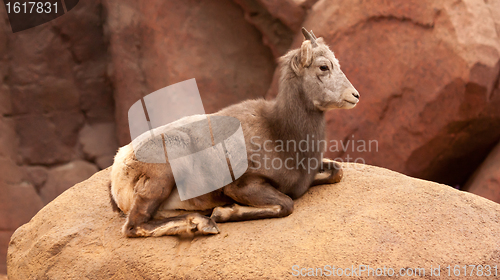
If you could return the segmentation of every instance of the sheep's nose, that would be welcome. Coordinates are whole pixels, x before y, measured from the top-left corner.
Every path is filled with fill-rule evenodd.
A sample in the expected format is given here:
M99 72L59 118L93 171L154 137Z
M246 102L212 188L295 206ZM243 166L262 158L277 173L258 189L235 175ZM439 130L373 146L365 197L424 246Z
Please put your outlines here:
M359 94L357 91L353 91L352 94L355 98L359 100L360 95Z

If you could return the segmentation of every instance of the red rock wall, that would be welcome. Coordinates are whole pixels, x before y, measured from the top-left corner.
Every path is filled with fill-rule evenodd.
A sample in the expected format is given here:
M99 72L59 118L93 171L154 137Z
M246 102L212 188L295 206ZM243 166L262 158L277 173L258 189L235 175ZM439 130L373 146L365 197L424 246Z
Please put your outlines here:
M107 47L103 36L102 19L102 6L98 0L82 1L68 14L46 24L24 31L12 34L7 20L4 5L0 7L0 104L0 273L6 273L5 258L10 236L17 227L27 222L47 203L74 184L86 179L100 169L109 166L118 147L115 129L114 106L111 84L107 75Z
M495 1L354 1L320 1L315 4L303 24L318 36L322 36L336 54L346 75L361 94L360 104L354 110L328 112L328 138L347 145L352 144L345 151L341 148L329 153L331 157L344 161L348 158L374 165L381 166L413 176L453 185L462 185L500 138L500 98L498 80L500 76L500 10ZM378 141L378 152L374 142L371 151L365 151L360 141ZM293 47L297 47L303 39L302 34L296 34ZM268 97L277 94L274 81Z
M467 191L476 194L489 199L498 203L500 203L500 142L489 154L488 156L480 166L469 179L467 183L463 188Z
M329 155L342 161L360 159L366 163L386 167L409 175L453 185L463 185L500 139L500 5L493 1L467 0L416 1L358 0L331 1L299 0L148 1L86 0L64 16L35 28L12 35L4 11L0 6L0 34L0 194L0 273L5 272L5 253L12 232L63 191L109 165L118 146L129 143L127 112L130 106L141 97L166 86L195 77L198 84L206 112L210 113L245 99L263 97L272 98L277 93L277 76L275 72L275 59L304 40L297 29L303 25L325 39L340 60L344 72L361 94L361 102L354 110L328 112L328 138L340 145L351 145L344 151L330 151ZM481 183L497 177L500 171L489 159L469 181L467 189L500 202L500 197L488 195L481 188L500 188L496 185ZM360 141L377 141L370 151L360 151Z
M206 113L211 113L229 105L245 99L263 97L269 86L275 66L274 60L269 49L262 44L261 34L249 23L244 19L242 9L230 0L216 1L162 1L158 0L144 2L116 0L105 1L108 18L106 28L110 40L111 68L116 104L116 116L119 140L122 145L131 142L128 125L127 113L131 105L143 96L169 85L195 77Z

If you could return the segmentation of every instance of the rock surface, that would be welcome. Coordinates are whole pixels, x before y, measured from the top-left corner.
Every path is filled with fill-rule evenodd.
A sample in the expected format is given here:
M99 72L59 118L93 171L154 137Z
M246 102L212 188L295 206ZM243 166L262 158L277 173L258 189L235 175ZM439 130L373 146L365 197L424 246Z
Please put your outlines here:
M116 127L114 123L100 123L92 125L87 125L82 128L80 132L79 139L84 154L87 160L94 162L98 165L99 168L104 169L112 164L114 156L118 149L118 143L116 135Z
M85 155L81 148L78 136L82 127L114 122L114 105L112 89L107 75L108 57L106 41L103 32L103 8L100 0L79 1L77 6L65 15L42 25L20 32L12 33L4 7L0 8L0 81L0 253L0 273L6 273L6 253L10 236L18 226L27 222L44 206L38 191L44 189L51 170L72 161L86 159ZM84 177L74 177L61 191L86 178L96 171L95 168ZM104 166L108 166L110 154L95 159L95 163ZM63 173L59 173L62 177L56 180L69 180ZM86 153L96 153L87 149Z
M40 196L44 202L44 203L48 203L62 193L77 183L86 180L99 170L95 165L82 160L77 160L61 166L55 168L49 171L47 181L44 185L40 190Z
M7 38L9 48L5 50L9 58L7 66L10 71L5 83L10 89L11 112L8 116L16 122L16 132L19 139L19 153L24 164L33 165L49 165L62 164L81 157L78 148L78 134L84 123L114 122L114 105L112 92L107 74L108 55L103 34L101 14L102 6L99 0L91 0L80 3L67 14L47 23L22 32L10 33Z
M230 0L212 2L198 1L161 1L157 0L145 2L114 0L105 0L104 4L107 11L106 31L109 35L113 85L115 90L116 115L119 144L124 145L131 141L128 124L128 111L131 105L142 97L167 86L195 77L206 113L211 113L242 100L264 96L270 84L275 65L270 49L262 44L261 35L252 25L245 21L242 9Z
M198 1L171 2L154 1L143 4L133 1L83 0L66 16L21 33L12 34L7 23L0 27L0 186L0 273L5 273L5 260L8 241L16 227L28 221L43 205L40 194L48 201L47 191L58 189L50 198L96 171L93 164L84 164L80 171L59 172L59 166L85 159L104 169L111 164L114 139L105 128L113 127L115 101L121 144L127 143L126 110L138 98L164 86L193 77L197 79L208 113L244 99L264 96L274 69L273 57L284 53L295 38L294 48L303 38L296 31L306 16L306 26L325 38L340 59L345 72L361 93L362 102L355 110L329 113L329 139L344 140L378 140L377 150L369 152L349 150L329 153L345 161L347 156L416 176L461 185L500 138L500 98L499 67L500 2L472 0L404 1L319 1L310 9L317 0L226 0L208 4ZM491 160L484 163L466 188L492 199L489 193L475 187L479 185L491 189L498 172ZM275 94L276 77L268 96ZM0 13L0 21L6 22L6 13ZM106 139L106 145L99 145L99 139ZM108 75L114 79L112 87Z
M413 176L452 185L463 184L500 138L500 90L498 81L500 77L500 2L476 0L458 1L453 0L369 1L323 1L316 3L307 15L304 25L318 36L324 37L340 61L343 71L360 93L360 104L352 111L335 111L328 114L328 138L344 144L347 148L332 148L331 157L346 161L349 155L350 160L384 167ZM375 140L378 144L377 149L373 146L371 152L360 147L358 140L368 141ZM298 48L304 37L297 32L292 48ZM273 97L277 90L277 74L268 96ZM353 143L348 140L356 140L356 145L352 151Z
M448 186L409 177L382 168L344 163L345 178L341 183L314 187L296 202L294 212L286 218L219 224L221 233L215 236L187 238L167 237L126 239L120 231L124 218L110 208L108 188L109 169L99 172L88 180L73 187L47 205L27 224L19 228L13 235L8 252L8 279L119 279L220 279L291 278L293 265L304 267L321 267L328 265L344 268L365 264L374 267L410 268L424 267L428 278L432 267L441 266L441 275L445 275L447 265L484 264L494 265L500 263L500 205L470 193L458 191Z
M34 186L26 182L18 183L10 183L3 180L10 177L8 176L0 176L0 259L0 273L6 273L6 262L7 250L10 238L15 229L27 222L44 206L44 204L36 191ZM10 171L22 173L15 164L12 164ZM1 166L0 170L5 171L5 166Z
M468 181L464 187L464 191L465 190L489 199L498 203L500 203L500 142L490 153L488 156L478 169Z

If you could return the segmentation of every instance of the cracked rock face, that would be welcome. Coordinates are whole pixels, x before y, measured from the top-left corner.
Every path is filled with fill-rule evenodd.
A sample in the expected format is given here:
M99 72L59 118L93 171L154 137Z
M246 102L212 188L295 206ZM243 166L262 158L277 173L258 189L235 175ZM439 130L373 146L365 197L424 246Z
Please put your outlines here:
M447 275L446 266L458 264L499 264L500 205L470 193L458 191L448 186L412 178L386 169L365 165L343 164L345 179L337 184L312 187L303 197L295 201L294 211L290 216L282 218L219 224L220 234L208 237L196 236L189 238L168 237L150 238L127 238L120 232L125 218L112 210L109 200L109 169L99 172L89 179L71 188L46 206L28 223L22 226L13 234L8 252L8 274L10 280L23 279L208 279L288 279L293 276L292 266L307 267L322 267L327 264L345 268L362 264L373 267L412 268L421 267L426 269L426 276L430 275L430 267L441 266L441 275Z
M320 1L315 4L303 24L318 36L323 36L340 61L343 71L360 93L360 102L356 109L347 111L335 111L328 113L327 138L338 141L340 148L329 150L330 157L345 161L348 155L352 160L385 167L414 176L453 185L462 185L500 138L500 90L499 86L500 60L500 9L498 1L483 1L479 0L461 1ZM359 140L376 140L378 145L373 144L370 151L361 147ZM298 33L291 48L297 47L304 38ZM276 95L276 87L272 87L267 96ZM340 146L341 140L345 148Z

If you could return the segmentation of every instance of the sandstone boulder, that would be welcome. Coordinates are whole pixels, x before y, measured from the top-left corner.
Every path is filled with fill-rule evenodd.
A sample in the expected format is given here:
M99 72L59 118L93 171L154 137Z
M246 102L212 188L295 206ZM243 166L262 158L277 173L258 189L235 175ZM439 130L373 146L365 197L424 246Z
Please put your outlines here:
M19 228L12 237L8 253L8 275L10 280L23 279L216 279L290 279L294 272L293 267L323 267L327 264L342 268L363 265L372 267L411 268L426 268L426 278L430 277L430 268L440 267L442 276L447 275L447 266L471 264L494 265L500 263L500 205L470 193L458 191L448 186L413 178L381 168L364 165L344 164L345 176L341 183L314 187L296 201L294 213L284 218L220 224L221 234L213 236L141 238L130 239L123 236L120 230L124 222L124 217L113 211L109 202L109 169L100 172L65 192L46 206L28 223Z
M420 0L398 1L327 1L323 0L316 3L307 15L304 25L318 36L323 36L340 61L343 71L361 94L360 103L354 110L332 112L328 114L328 139L343 143L345 148L332 148L328 155L343 161L349 160L381 166L413 176L453 185L462 185L500 138L500 90L498 81L500 76L500 9L498 1L471 0L467 1L442 0L436 1ZM363 148L359 141L377 141L377 146L373 145L371 150ZM291 48L297 48L304 38L298 31ZM276 95L277 74L267 97Z

